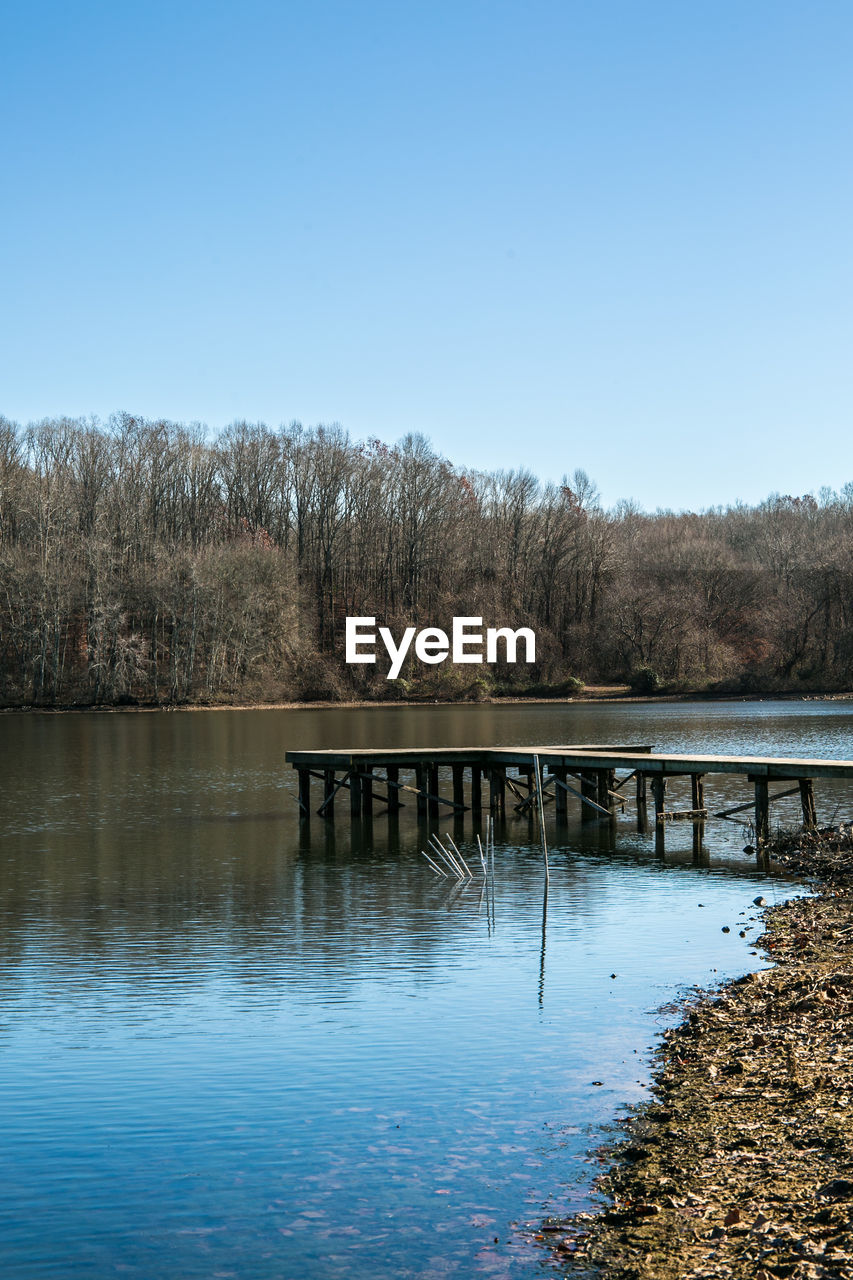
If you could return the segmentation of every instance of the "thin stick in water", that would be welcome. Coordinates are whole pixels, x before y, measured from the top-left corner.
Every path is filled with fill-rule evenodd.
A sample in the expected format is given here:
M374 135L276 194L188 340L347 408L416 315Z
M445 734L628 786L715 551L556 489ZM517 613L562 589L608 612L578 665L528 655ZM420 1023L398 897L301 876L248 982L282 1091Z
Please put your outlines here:
M433 834L430 837L430 843L434 851L446 864L453 872L458 879L465 879L464 873L450 853Z
M473 879L473 876L461 853L448 833L446 833L446 839L455 856L459 859L467 874L469 879Z

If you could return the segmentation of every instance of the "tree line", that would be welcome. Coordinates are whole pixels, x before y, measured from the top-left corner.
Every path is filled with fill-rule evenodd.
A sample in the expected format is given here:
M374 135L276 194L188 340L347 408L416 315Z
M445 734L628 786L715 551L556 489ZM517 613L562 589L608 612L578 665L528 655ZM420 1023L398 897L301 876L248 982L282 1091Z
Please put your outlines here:
M202 425L146 420L122 413L108 420L51 419L23 427L0 417L0 703L10 706L422 697L476 698L495 693L570 693L581 682L628 682L638 691L706 689L717 693L849 688L853 683L853 483L812 496L773 496L757 506L736 505L697 513L645 512L626 502L606 511L585 472L544 484L527 470L477 471L456 467L416 434L393 445L353 440L342 428L236 422L212 439ZM486 625L534 628L537 638L536 666L406 666L399 681L388 682L381 664L349 666L344 661L344 619L371 615L397 633L409 625L450 627L454 615L481 615Z

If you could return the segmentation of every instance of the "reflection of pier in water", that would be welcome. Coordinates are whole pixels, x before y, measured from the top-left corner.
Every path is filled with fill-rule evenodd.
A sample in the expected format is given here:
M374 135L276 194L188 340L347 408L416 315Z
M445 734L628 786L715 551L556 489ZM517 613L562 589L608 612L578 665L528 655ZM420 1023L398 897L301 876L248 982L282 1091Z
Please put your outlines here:
M662 846L666 825L675 820L692 823L695 847L700 847L704 826L710 815L706 806L704 781L707 775L736 775L753 787L751 799L712 815L726 820L750 810L758 846L769 837L771 801L798 794L805 828L817 826L814 781L822 779L853 780L853 761L752 756L692 755L654 752L650 746L597 744L578 746L377 749L288 751L285 759L297 770L300 814L305 820L312 814L311 780L322 782L322 800L316 812L328 821L333 818L336 799L341 792L348 793L351 819L371 818L378 802L393 819L410 796L414 800L418 818L427 819L449 813L458 817L468 810L477 821L484 809L484 787L488 788L487 809L495 817L506 818L508 802L518 814L534 814L538 807L537 760L541 769L543 803L552 803L557 824L567 824L569 797L579 802L581 822L614 822L630 800L635 805L638 831L648 830L647 787L652 793L657 841ZM685 809L667 808L667 782L678 777L691 780L691 805ZM450 772L450 794L443 794L440 769ZM771 793L772 784L792 784Z

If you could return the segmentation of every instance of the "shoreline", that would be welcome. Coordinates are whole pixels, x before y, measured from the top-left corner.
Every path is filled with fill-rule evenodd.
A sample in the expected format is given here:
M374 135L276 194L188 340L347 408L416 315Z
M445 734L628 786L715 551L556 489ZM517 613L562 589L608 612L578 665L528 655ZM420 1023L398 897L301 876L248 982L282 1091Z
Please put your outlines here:
M91 704L48 706L30 704L0 707L0 715L28 715L32 714L65 715L97 713L112 714L138 714L192 712L308 710L384 709L435 706L456 707L511 706L617 704L732 703L853 701L853 691L803 692L790 691L742 694L719 694L700 692L661 694L634 694L625 686L590 686L581 694L570 697L527 697L515 695L485 697L476 701L455 699L405 700L280 701L272 702L127 704Z
M595 1182L596 1192L610 1200L599 1211L547 1222L540 1228L563 1272L612 1280L715 1280L733 1276L749 1280L851 1280L853 1273L853 1039L849 1034L853 1004L853 827L843 825L835 832L786 838L772 849L776 860L813 881L814 896L794 898L764 911L765 931L755 944L773 962L771 967L730 981L686 1003L683 1022L665 1032L656 1053L649 1099L621 1123L628 1136L597 1151L610 1166Z

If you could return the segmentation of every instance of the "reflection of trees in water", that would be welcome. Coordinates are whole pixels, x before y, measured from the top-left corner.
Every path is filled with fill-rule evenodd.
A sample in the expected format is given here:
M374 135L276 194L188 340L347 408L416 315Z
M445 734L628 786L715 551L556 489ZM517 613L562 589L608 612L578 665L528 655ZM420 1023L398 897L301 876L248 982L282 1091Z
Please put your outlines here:
M224 969L252 983L290 961L289 982L351 982L355 976L423 957L425 971L439 969L461 937L486 926L465 898L448 914L418 853L424 841L410 804L395 825L378 813L371 824L352 827L343 804L334 826L313 818L308 830L296 821L292 772L282 763L287 746L502 743L633 737L679 746L712 738L714 750L741 748L752 732L764 742L804 740L840 756L852 716L840 706L568 707L485 706L234 713L4 717L0 739L0 952L7 969L34 958L60 967L67 956L141 973L191 962L201 974ZM594 873L598 859L629 871L637 862L657 866L651 838L636 835L630 810L613 833L607 822L581 827L570 808L570 827L560 836L548 822L554 879L549 909L595 916L617 884ZM499 831L498 918L524 917L540 896L541 853L534 821L511 816ZM711 820L705 836L713 872L752 875L756 864L739 853L745 842L738 828ZM745 798L743 783L713 775L705 781L711 813ZM840 784L820 783L819 816L853 813L853 795ZM666 866L691 863L689 830L667 831ZM475 827L466 813L454 840L470 840ZM794 799L780 802L773 820L785 820ZM689 784L672 780L674 800Z
M232 822L226 816L213 821L188 820L164 832L120 838L115 831L96 831L93 837L61 842L36 862L21 856L8 861L0 885L0 907L5 921L0 948L10 975L21 965L61 980L69 965L91 980L162 982L171 970L183 987L201 985L215 975L258 990L323 988L324 998L345 994L365 978L393 981L395 968L410 975L413 965L427 976L458 960L490 926L473 890L453 899L418 855L418 828L401 832L374 822L371 832L317 823L310 833L277 820ZM630 912L630 878L661 865L649 843L616 842L606 822L598 828L575 829L576 840L552 837L550 914L559 913L562 928L583 928L624 901ZM511 821L497 826L495 926L528 929L531 946L544 926L542 857L535 833L519 843L517 827L529 825ZM754 877L755 862L744 859L725 862L725 874ZM677 851L669 861L689 867L690 851Z

